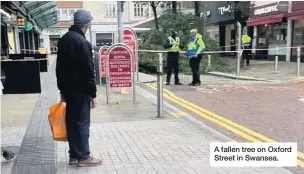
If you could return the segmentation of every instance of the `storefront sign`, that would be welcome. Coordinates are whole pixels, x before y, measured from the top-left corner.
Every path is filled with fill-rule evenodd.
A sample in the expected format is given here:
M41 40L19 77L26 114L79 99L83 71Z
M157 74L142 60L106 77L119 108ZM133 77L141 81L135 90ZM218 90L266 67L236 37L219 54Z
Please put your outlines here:
M103 78L107 77L106 76L105 60L108 49L108 47L106 46L104 46L99 49L100 61L100 76Z
M218 8L220 15L225 15L223 14L228 13L232 12L231 7L231 5L226 6L228 7L220 7Z
M132 28L126 27L123 30L123 43L124 43L129 46L132 50L134 57L134 63L133 68L134 66L134 71L137 71L137 62L136 64L137 58L136 59L137 55L137 38L136 34L133 30Z
M201 8L202 14L203 12L202 16L207 16L206 18L206 22L208 25L211 24L217 24L223 22L230 21L232 24L235 19L235 13L234 6L238 5L235 3L237 2L230 1L232 2L217 1L212 3L207 3ZM244 8L243 10L243 7L247 6L247 2L249 6L250 4L251 3L246 1L242 2L242 8L240 13L237 14L241 16L240 18L245 18L249 16L249 8Z
M25 30L28 31L32 30L33 28L33 26L31 22L27 21L26 21L24 25L25 25Z
M132 87L132 65L134 65L133 60L133 54L131 49L127 46L123 44L116 44L109 48L108 55L107 53L108 58L108 62L109 71L108 69L109 75L109 87L112 88L117 88Z
M280 1L278 2L269 4L253 8L254 9L251 9L250 19L255 19L261 17L273 15L285 13L289 12L288 11L288 1Z
M275 12L279 10L278 9L277 5L273 5L275 6L271 6L267 7L254 10L254 15L259 15L267 13Z

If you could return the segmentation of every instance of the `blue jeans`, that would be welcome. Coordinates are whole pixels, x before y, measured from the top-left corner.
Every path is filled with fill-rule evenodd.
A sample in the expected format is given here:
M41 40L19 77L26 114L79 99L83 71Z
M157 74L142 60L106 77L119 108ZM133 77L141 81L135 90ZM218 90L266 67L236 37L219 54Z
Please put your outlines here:
M91 99L90 95L80 93L76 94L63 94L66 102L66 124L68 140L70 151L69 149L70 158L77 159L80 161L87 160L90 156L89 140L90 132L90 109Z

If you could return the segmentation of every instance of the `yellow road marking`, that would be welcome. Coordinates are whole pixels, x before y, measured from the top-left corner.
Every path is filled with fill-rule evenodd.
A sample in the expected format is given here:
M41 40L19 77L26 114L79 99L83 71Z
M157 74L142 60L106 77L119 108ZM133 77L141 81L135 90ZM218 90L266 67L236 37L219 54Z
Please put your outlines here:
M171 114L175 116L184 116L189 115L187 113L183 112L172 112Z
M163 89L163 93L164 97L174 102L203 117L210 121L211 121L218 124L227 129L246 139L253 142L260 142L260 141L256 139L257 138L267 142L277 142L274 140L269 138L249 129L230 120L220 116L199 106L196 105L176 96L175 94L170 91L166 89ZM146 84L146 85L155 90L157 90L157 88L155 84ZM304 154L298 151L297 156L304 159ZM304 162L298 160L298 165L304 168ZM235 128L245 131L241 132ZM248 135L244 133L245 132L246 132L251 135ZM219 120L217 120L213 118L217 118ZM255 136L256 138L253 137L251 136ZM233 127L230 126L234 126L234 128Z
M226 123L246 132L251 135L264 141L269 142L276 142L276 141L272 139L258 133L245 127L230 120L224 117L222 117L216 114L201 107L176 96L175 94L170 91L166 89L163 89L163 91L169 95L169 96L174 98L179 101L184 103L207 114L212 116ZM304 154L298 151L298 156L303 159L304 159ZM154 85L155 87L155 84L151 84Z

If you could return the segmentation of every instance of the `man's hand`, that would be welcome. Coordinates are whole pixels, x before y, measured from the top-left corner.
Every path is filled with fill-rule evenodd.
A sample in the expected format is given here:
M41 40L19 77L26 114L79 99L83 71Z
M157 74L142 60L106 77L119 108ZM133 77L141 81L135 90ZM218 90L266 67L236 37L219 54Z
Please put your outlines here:
M65 102L65 99L63 95L61 93L60 98L61 102Z
M96 98L92 98L91 103L91 108L95 108L97 106L97 102Z

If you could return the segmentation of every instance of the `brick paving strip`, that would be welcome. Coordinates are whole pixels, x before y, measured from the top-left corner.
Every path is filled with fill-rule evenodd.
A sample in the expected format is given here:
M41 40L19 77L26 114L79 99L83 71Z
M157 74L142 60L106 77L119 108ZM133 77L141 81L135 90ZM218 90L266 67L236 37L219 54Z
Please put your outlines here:
M56 86L56 81L54 72L55 68L55 64L52 64L49 71L46 76L42 85L42 92L38 99L38 100L33 111L31 120L28 125L18 154L16 157L12 170L12 174L56 174L56 156L55 152L56 148L56 144L52 137L48 121L48 107L56 102L58 97L58 90L53 86Z

